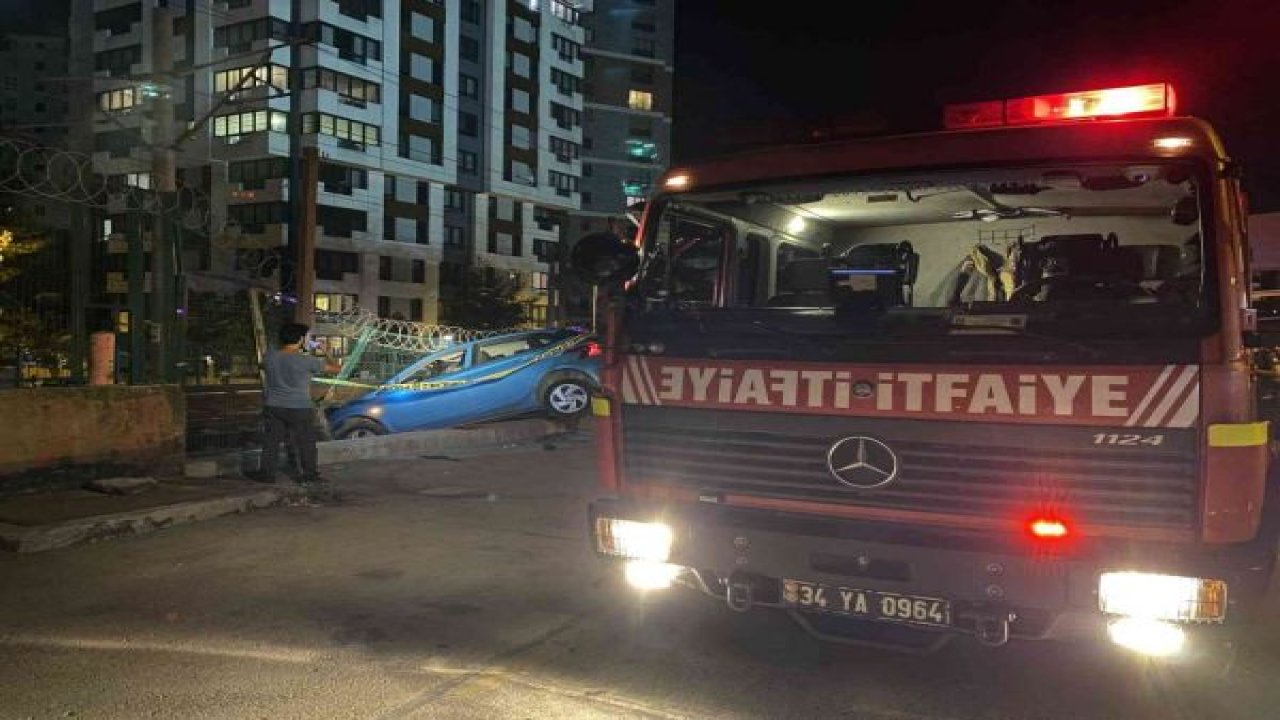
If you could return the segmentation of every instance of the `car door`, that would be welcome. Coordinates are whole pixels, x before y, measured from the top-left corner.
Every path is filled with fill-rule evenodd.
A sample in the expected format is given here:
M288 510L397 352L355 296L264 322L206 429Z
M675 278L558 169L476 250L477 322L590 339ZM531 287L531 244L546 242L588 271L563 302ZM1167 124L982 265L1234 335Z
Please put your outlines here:
M469 404L468 396L473 389L463 381L455 386L449 385L459 381L466 372L469 345L444 350L430 355L411 366L388 381L388 388L380 391L382 413L388 426L403 430L419 430L449 427L465 421ZM440 383L446 386L429 388L395 387L402 385L411 386L418 383L435 384Z
M474 407L476 419L495 418L528 409L525 397L531 376L537 373L530 365L540 345L533 341L537 333L521 333L514 336L501 336L477 342L471 351L471 364L466 373L474 386L468 399Z

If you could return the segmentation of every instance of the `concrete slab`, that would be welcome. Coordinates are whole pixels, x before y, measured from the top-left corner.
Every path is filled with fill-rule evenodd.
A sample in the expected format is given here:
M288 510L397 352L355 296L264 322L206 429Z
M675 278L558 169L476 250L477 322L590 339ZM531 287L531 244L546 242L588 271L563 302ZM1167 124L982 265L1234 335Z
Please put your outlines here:
M111 495L77 489L0 498L0 549L21 552L37 552L121 535L134 534L278 504L303 496L302 490L291 484L263 485L233 478L257 467L257 450L198 459L187 463L188 478L165 479L143 494ZM568 424L537 417L465 428L399 434L353 440L320 442L319 463L337 470L340 465L357 461L472 453L539 442L564 435L574 429ZM472 498L471 492L447 487L438 497L455 499ZM475 498L490 498L487 490Z
M193 460L185 463L184 468L184 473L185 477L196 479L210 479L218 477L221 473L219 463L215 460Z
M157 480L149 475L139 477L120 477L102 478L91 481L87 486L88 489L105 494L116 495L134 495L152 489L157 485Z
M318 443L318 465L323 466L349 463L357 461L447 453L452 451L494 448L538 441L566 433L571 429L568 423L542 418L534 418L491 423L472 427L398 433L388 435L337 441L323 441ZM260 451L255 449L218 458L220 474L226 475L257 471Z
M175 525L198 521L277 504L301 494L295 486L270 486L238 481L222 481L217 483L160 482L151 492L142 495L108 496L87 491L68 491L10 498L0 501L0 549L24 553L37 552L123 535L143 533Z

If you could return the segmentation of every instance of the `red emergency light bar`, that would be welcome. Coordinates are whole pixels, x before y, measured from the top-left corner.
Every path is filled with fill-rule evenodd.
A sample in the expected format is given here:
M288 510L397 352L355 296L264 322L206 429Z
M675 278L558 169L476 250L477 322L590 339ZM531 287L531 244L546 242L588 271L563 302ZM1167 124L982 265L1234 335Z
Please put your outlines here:
M1176 106L1173 87L1166 83L1153 84L1043 95L1011 99L950 105L945 108L944 124L947 129L962 129L1125 117L1154 117L1173 116Z

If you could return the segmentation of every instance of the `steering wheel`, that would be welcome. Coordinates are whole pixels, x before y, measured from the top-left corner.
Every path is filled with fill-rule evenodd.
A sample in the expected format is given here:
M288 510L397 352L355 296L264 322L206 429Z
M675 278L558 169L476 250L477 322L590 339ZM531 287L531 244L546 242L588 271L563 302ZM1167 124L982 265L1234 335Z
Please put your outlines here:
M1075 275L1066 274L1045 276L1027 283L1014 290L1008 302L1021 303L1032 302L1041 291L1047 288L1053 293L1059 289L1067 290L1073 296L1077 296L1082 291L1087 292L1101 290L1107 292L1111 297L1118 298L1149 294L1148 290L1139 283L1122 278L1100 275Z

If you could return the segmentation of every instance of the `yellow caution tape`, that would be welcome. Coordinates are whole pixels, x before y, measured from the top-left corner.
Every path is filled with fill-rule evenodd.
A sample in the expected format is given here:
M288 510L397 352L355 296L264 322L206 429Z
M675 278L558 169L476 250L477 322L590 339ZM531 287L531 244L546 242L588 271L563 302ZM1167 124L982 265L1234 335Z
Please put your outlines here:
M1247 447L1267 445L1269 437L1269 421L1250 423L1226 424L1211 424L1208 428L1208 443L1210 447Z

